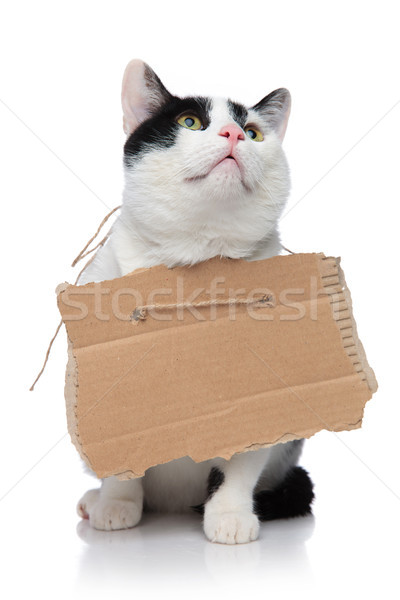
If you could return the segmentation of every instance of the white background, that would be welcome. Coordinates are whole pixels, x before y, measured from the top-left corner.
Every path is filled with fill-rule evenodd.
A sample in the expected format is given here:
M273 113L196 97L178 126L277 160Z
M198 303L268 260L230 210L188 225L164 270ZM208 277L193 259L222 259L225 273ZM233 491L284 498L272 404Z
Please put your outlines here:
M0 147L2 219L2 392L0 509L2 517L0 545L3 597L96 598L115 593L124 598L151 597L241 597L352 598L370 595L397 596L400 523L398 341L398 257L400 100L398 2L284 2L141 2L66 1L2 2L0 25ZM63 393L66 341L64 332L58 337L45 375L33 393L28 391L58 320L54 291L57 283L76 278L69 265L108 210L119 204L122 186L122 124L119 95L123 68L134 57L143 58L154 68L169 89L176 94L217 94L252 104L277 87L289 87L294 101L285 144L292 173L292 193L281 229L284 244L294 251L320 251L342 257L361 337L380 384L379 392L367 406L362 430L340 434L320 433L309 441L301 461L316 482L315 517L263 525L259 541L239 547L214 546L204 539L197 517L152 517L132 531L108 533L93 531L75 515L75 503L93 481L82 472L77 455L66 434Z

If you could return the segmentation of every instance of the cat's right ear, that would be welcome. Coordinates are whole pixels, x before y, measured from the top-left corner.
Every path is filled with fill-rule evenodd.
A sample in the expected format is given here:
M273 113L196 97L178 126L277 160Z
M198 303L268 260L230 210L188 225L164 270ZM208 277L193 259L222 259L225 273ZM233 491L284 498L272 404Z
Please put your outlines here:
M123 79L122 88L123 127L126 134L130 135L142 122L148 118L172 97L153 70L147 64L140 60L134 59L126 67Z
M282 142L285 134L290 113L291 105L291 97L289 91L284 88L279 88L271 93L254 106L252 108L260 113L268 122L268 123L276 133L281 141Z

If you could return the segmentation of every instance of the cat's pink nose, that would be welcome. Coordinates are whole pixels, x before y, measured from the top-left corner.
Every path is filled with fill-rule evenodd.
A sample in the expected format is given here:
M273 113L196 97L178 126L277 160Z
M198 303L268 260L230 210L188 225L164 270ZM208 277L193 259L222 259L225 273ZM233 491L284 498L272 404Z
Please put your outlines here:
M220 130L219 135L228 138L229 142L231 143L231 147L234 148L237 144L239 140L243 140L245 139L243 130L239 127L233 124L230 124L225 126Z

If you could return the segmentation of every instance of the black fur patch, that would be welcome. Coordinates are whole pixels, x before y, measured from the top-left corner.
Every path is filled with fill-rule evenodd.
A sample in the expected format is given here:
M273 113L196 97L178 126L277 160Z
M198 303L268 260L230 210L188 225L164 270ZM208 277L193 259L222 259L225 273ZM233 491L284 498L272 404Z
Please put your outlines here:
M247 121L248 113L247 109L242 105L238 103L228 100L228 105L229 111L233 119L238 123L241 128L245 127Z
M127 140L124 147L124 160L127 165L131 158L136 158L142 156L144 152L154 149L163 149L171 147L175 143L177 135L181 128L176 119L181 115L187 112L195 115L201 119L204 128L207 128L210 122L210 112L212 104L210 98L198 97L179 98L172 95L169 100L152 116L139 125L139 126L130 136ZM200 132L192 132L198 136Z
M221 470L216 467L212 467L208 478L208 482L207 493L208 493L207 500L209 500L219 488L223 483L225 479L225 475Z
M311 505L314 499L313 484L307 472L302 467L296 466L291 469L281 484L277 486L274 490L266 491L260 491L254 495L254 507L253 512L259 517L260 521L265 521L277 519L285 519L300 516L304 516L311 513Z
M223 483L225 479L225 475L221 470L216 467L212 467L210 471L208 479L207 492L207 497L206 502L211 498ZM204 514L204 503L199 505L190 507L200 514Z

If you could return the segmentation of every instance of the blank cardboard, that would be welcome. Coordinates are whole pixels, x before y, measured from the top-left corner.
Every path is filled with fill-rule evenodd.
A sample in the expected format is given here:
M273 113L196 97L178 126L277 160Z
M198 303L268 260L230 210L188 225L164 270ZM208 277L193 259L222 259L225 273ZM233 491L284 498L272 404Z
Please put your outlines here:
M99 478L117 475L120 479L142 476L149 467L186 456L200 462L215 457L230 458L233 454L313 435L324 428L331 431L351 430L361 426L365 403L377 389L377 384L358 337L352 311L350 295L337 259L319 254L294 254L254 262L217 258L189 267L140 269L119 279L80 286L62 284L58 289L58 305L69 337L69 358L66 377L66 400L68 428L72 439L82 457ZM156 304L165 306L141 311L141 307ZM200 307L192 306L202 302L212 304Z

